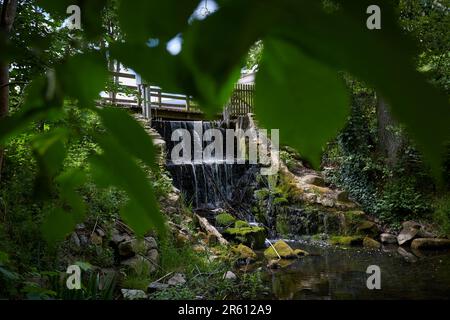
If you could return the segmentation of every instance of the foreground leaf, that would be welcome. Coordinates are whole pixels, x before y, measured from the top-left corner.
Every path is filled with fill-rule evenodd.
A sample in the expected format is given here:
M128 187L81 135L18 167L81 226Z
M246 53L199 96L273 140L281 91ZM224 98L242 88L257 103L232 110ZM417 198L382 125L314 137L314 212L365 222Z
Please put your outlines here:
M323 145L332 138L344 126L349 110L349 100L343 83L336 71L306 56L295 47L285 42L277 40L266 40L261 69L257 76L256 95L255 99L256 107L256 115L262 125L268 128L280 129L280 137L281 141L296 148L317 167L320 163L320 157Z

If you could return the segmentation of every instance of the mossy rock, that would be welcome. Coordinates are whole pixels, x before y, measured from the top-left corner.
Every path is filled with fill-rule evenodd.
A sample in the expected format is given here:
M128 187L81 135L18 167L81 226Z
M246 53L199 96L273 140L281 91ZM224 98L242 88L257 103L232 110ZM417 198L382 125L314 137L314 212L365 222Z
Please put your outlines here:
M294 253L299 257L304 256L306 256L310 254L306 251L301 249L294 249Z
M232 252L237 255L239 259L248 259L252 261L256 260L257 256L255 252L250 248L249 247L242 244L238 244L240 245L234 246L232 248Z
M380 232L378 227L374 222L366 220L365 220L361 222L360 222L356 228L357 233L370 236L372 237L376 237Z
M228 213L220 213L222 214L218 214L215 218L216 224L219 226L225 227L233 225L233 224L236 220L237 219L230 214Z
M331 244L336 245L352 246L355 245L362 245L363 241L363 237L361 236L334 236L329 239Z
M295 252L285 241L281 240L280 240L268 248L264 251L264 255L268 261L272 260L281 258L284 259L292 259L297 258L297 254Z
M250 227L249 223L245 221L241 220L239 220L235 222L234 226L235 228L239 228Z
M254 226L250 227L233 228L229 228L225 230L223 234L225 238L226 238L230 241L244 244L251 247L255 249L263 248L265 242L266 236L266 232L265 228L261 227Z
M381 247L381 243L371 238L366 236L363 240L363 246L367 248L374 249L379 249Z

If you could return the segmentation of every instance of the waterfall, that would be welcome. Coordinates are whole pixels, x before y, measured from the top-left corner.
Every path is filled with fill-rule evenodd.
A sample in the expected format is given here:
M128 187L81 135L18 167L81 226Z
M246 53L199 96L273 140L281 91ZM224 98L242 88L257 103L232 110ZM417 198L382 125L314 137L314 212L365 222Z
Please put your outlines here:
M256 165L231 163L225 161L226 148L225 133L225 129L234 129L235 123L226 124L225 122L215 121L161 121L153 121L152 125L165 140L168 153L166 167L172 176L175 187L181 190L187 202L192 204L193 208L200 209L211 209L243 206L243 201L245 191L249 185L249 181L254 180L254 175ZM176 145L181 142L171 140L172 134L176 129L183 129L189 132L191 139L191 144L190 148L191 154L190 160L180 163L172 161L171 156L171 152ZM222 133L223 139L223 153L222 158L215 154L203 154L203 150L211 143L211 138L203 134L210 129L217 129Z

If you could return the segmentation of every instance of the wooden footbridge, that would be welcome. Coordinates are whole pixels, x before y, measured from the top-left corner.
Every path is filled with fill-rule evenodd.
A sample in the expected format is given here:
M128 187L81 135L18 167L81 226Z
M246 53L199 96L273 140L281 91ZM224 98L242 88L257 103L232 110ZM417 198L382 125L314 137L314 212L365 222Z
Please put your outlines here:
M193 98L189 96L181 94L165 92L162 88L155 86L140 83L139 77L134 74L122 72L111 72L117 88L114 93L110 92L102 95L100 102L103 105L112 105L130 109L136 112L141 112L147 119L188 120L202 120L206 117ZM239 83L235 85L233 93L228 102L224 107L223 113L217 115L218 118L223 117L233 118L253 112L254 98L254 85L250 83Z

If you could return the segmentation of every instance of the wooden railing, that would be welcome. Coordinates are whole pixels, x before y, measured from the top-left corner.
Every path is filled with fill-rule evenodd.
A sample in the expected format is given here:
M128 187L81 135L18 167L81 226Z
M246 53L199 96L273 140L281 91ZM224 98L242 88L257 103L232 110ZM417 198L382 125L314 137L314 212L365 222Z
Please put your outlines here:
M121 86L137 90L137 97L133 97L121 98L101 97L101 103L107 103L128 108L142 109L142 113L147 117L152 117L152 110L172 110L184 112L201 112L199 106L191 96L181 94L164 92L160 87L147 85L127 85L121 84ZM224 107L224 112L231 116L238 116L253 112L254 98L254 84L236 84L233 93L228 102ZM111 75L119 78L135 79L135 75L126 73L112 72Z

